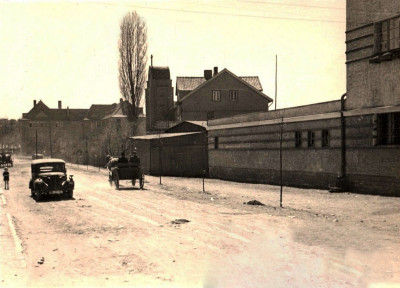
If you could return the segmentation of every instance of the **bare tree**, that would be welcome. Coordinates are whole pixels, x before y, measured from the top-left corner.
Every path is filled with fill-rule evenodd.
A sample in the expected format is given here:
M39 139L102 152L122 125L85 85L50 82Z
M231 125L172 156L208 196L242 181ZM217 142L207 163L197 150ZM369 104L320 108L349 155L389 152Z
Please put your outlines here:
M132 104L132 111L127 115L136 120L138 117L138 107L140 106L143 94L146 78L147 50L147 29L145 21L135 12L129 12L123 19L120 25L119 56L120 54L119 69L119 83L122 96Z

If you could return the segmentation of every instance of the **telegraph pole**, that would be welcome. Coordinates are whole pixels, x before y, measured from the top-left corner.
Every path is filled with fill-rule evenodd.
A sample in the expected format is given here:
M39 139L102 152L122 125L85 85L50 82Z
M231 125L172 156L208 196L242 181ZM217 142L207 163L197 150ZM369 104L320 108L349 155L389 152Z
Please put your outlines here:
M161 136L159 133L159 169L160 177L159 181L161 186L162 184L162 180L161 176L162 172L161 166L162 168L162 154L161 147L162 145L161 140Z
M37 134L37 130L36 128L36 133L35 144L36 150L35 159L37 156L37 138L38 138Z
M49 122L49 136L50 144L49 142L50 150L50 158L52 158L52 137L51 133L52 135L51 130L51 122Z
M277 108L277 56L276 54L276 58L275 73L275 111Z
M282 158L282 154L283 130L283 124L284 126L283 120L283 116L281 117L280 130L280 206L282 209L283 185L283 179Z

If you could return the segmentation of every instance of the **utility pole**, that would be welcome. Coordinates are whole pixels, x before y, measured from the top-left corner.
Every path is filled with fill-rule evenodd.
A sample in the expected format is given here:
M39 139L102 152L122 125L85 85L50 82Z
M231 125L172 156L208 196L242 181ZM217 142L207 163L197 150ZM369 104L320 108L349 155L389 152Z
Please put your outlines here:
M52 135L51 130L51 122L49 122L49 136L50 144L49 142L50 150L50 158L52 158L52 137L51 133Z
M280 207L282 208L283 185L282 160L282 154L283 130L283 124L284 126L283 120L283 116L281 117L280 130Z
M87 136L85 136L86 144L86 150L85 155L86 153L85 157L86 155L85 159L86 157L87 167L87 171L88 169L89 160L88 153L88 141Z
M36 148L35 159L37 155L37 145L38 147L37 142L37 138L38 138L37 134L37 130L36 128L36 132L35 145Z
M162 181L161 177L162 171L162 153L161 149L162 147L161 136L159 133L159 166L160 180L159 178L160 185L162 185Z
M277 56L276 54L276 59L275 74L275 111L277 108Z

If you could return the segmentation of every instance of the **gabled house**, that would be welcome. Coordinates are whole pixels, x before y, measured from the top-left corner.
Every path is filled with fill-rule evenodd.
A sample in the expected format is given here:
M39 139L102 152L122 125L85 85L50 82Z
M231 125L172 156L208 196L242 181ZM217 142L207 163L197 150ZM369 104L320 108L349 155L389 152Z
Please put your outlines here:
M257 76L245 77L239 77L227 69L224 69L218 73L218 68L214 66L214 75L211 70L204 70L204 77L177 77L176 86L177 105L176 109L176 117L178 121L183 121L187 120L196 121L205 121L211 119L234 116L235 115L261 111L268 111L268 107L272 104L273 100L262 92L262 86Z

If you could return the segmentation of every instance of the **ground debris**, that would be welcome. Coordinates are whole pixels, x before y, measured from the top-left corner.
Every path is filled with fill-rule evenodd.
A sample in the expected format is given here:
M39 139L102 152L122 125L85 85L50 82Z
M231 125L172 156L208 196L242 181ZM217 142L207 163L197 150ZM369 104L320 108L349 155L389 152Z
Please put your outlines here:
M266 205L257 200L250 200L252 201L244 202L244 204L251 205L257 205L264 206Z
M184 224L190 222L189 220L185 219L176 219L170 222L173 224Z
M44 264L44 260L45 260L43 256L37 263L41 265Z

